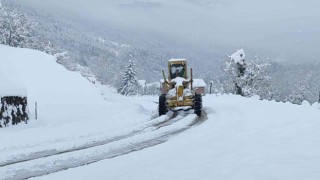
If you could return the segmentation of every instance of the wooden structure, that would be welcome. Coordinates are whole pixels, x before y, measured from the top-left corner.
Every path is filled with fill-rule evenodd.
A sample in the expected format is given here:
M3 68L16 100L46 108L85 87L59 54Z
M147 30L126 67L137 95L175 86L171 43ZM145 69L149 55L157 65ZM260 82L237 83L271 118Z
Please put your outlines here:
M28 114L27 103L27 99L26 97L12 96L4 96L6 97L1 97L0 120L0 127L4 127L11 124L14 125L19 124L17 123L23 122L27 123L28 118L29 120Z

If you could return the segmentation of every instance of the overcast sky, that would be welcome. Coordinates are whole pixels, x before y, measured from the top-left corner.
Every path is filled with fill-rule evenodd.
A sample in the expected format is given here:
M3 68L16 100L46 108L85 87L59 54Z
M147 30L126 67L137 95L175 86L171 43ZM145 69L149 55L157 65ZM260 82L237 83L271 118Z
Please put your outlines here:
M320 62L320 1L316 0L201 0L89 0L23 0L24 3L46 10L52 13L58 13L68 16L79 17L79 21L85 19L97 24L101 24L101 29L109 27L107 25L134 31L158 33L170 37L177 37L186 39L197 44L204 44L208 47L218 45L223 46L226 52L220 52L223 54L228 53L236 48L246 48L248 53L260 54L264 56L269 56L273 59L280 61L295 62Z

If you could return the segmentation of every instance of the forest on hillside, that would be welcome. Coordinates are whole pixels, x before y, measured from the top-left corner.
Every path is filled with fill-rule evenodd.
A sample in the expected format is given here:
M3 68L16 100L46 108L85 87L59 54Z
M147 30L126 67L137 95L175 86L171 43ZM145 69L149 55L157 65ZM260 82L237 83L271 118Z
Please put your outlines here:
M151 84L149 90L145 91L137 90L135 94L158 94L157 82L162 78L161 70L167 68L167 61L171 58L186 58L189 62L189 68L193 66L195 77L204 79L213 93L235 93L235 80L229 68L231 56L238 49L213 47L206 45L195 45L188 40L181 38L174 39L158 34L129 32L130 29L124 30L117 27L106 27L104 31L94 31L92 26L85 26L86 22L80 23L57 14L47 13L38 9L22 5L17 1L3 0L0 12L1 30L0 40L2 44L39 50L58 57L56 61L72 71L78 71L84 76L93 76L102 83L111 85L118 89L121 85L128 62L134 62L136 80L146 80L146 84ZM251 81L257 83L247 83L246 88L248 92L245 96L258 95L264 99L288 102L300 104L305 100L310 103L319 102L320 80L320 63L313 62L305 63L282 63L277 61L272 57L259 56L255 51L241 47L237 47L244 50L246 55L245 61L248 77L251 72ZM17 34L16 39L10 40L13 31Z

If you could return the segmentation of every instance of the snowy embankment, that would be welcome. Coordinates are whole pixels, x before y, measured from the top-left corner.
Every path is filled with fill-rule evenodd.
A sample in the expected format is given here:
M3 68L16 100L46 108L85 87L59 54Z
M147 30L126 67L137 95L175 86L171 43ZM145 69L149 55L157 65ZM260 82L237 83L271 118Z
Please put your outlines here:
M153 112L144 110L151 107L156 108L156 104L152 102L138 103L139 99L126 98L116 94L110 89L106 88L103 92L79 74L79 73L67 71L64 67L56 63L55 58L49 55L34 50L13 48L0 45L0 57L1 87L5 86L4 90L0 92L0 96L6 95L9 88L19 93L27 94L30 114L30 119L27 125L22 123L18 125L0 129L0 164L5 162L23 158L35 152L63 150L68 149L92 142L102 140L129 133L142 128L148 124ZM34 107L36 101L38 104L38 120L35 119ZM104 97L100 94L104 93Z
M209 95L204 97L204 103L209 119L202 124L186 131L163 144L137 152L77 168L37 178L35 179L79 179L115 179L119 180L138 179L168 180L181 179L185 180L234 179L252 180L271 179L285 180L301 179L316 180L320 178L320 110L310 106L303 106L250 99L231 95L215 96Z

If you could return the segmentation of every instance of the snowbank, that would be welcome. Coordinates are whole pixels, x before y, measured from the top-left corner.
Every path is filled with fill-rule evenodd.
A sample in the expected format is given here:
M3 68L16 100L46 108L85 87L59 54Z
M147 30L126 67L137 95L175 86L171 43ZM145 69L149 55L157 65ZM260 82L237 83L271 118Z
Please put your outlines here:
M110 90L102 90L95 87L96 86L78 73L68 71L62 66L56 63L56 59L54 57L41 52L28 49L21 49L0 45L0 62L1 66L0 71L8 77L16 77L18 80L14 83L19 85L8 86L9 83L5 83L7 89L1 91L2 94L15 93L26 93L22 90L28 90L28 100L31 119L26 126L26 124L0 129L1 142L0 151L0 162L4 161L13 157L17 158L31 152L45 150L49 148L57 149L65 147L70 147L93 141L98 138L105 138L126 133L140 127L149 120L151 115L143 111L141 103L137 100L121 96ZM35 101L38 105L38 120L34 119L35 115L34 111ZM1 78L3 79L11 83L11 78Z

